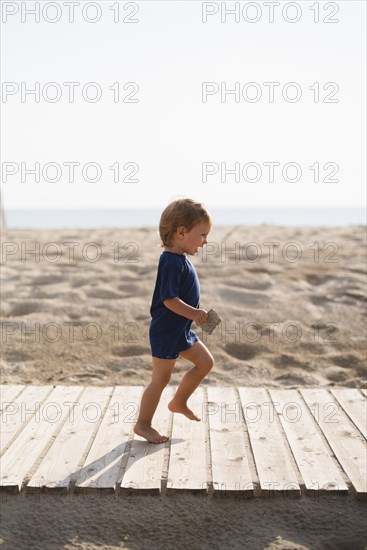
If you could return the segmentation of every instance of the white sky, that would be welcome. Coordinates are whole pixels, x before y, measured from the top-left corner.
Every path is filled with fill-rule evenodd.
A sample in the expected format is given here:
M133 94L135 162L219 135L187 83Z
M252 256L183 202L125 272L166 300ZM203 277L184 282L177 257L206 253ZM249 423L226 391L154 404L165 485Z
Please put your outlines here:
M270 24L268 9L263 1L255 2L263 13L259 22L250 24L243 19L237 24L230 15L226 23L220 21L221 2L213 3L220 11L202 23L202 1L139 1L135 24L113 22L112 1L99 2L103 17L94 25L83 20L81 10L85 3L81 0L75 10L75 23L69 23L65 2L57 2L62 15L58 23L35 22L32 15L21 22L21 7L33 8L36 2L1 2L19 7L19 12L2 23L2 81L30 87L39 81L41 90L47 82L58 82L64 94L58 103L36 102L30 95L23 104L19 93L2 100L2 164L14 161L20 170L1 185L5 208L136 208L161 207L178 194L184 194L202 201L210 208L231 207L362 207L365 200L365 96L366 90L365 69L366 5L364 1L313 2L297 1L303 15L297 23L287 23L280 14L285 2L275 10L275 22ZM263 97L256 103L234 101L231 95L222 104L219 92L203 104L201 96L202 82L227 82L228 89L254 81L261 86ZM202 162L227 163L228 168L256 161L263 169L259 182L235 181L232 175L223 183L218 173L203 183ZM60 182L35 181L30 174L23 183L19 177L22 161L29 169L38 161L42 167L49 162L57 162L63 170ZM100 181L93 183L82 180L80 167L76 169L75 182L69 182L65 162L98 163L103 171ZM115 83L137 82L139 103L114 103L108 87ZM122 166L132 161L139 166L136 183L114 183L110 166L117 162ZM98 82L102 90L102 99L95 104L83 100L80 90L87 82ZM302 99L295 103L284 101L280 89L289 82L297 82L302 91ZM303 171L299 182L285 182L280 169L289 162L297 162ZM325 103L321 100L334 89L322 90L326 82L338 83L337 103ZM322 169L327 162L339 165L338 182L321 181L332 169ZM79 82L74 103L68 103L65 82ZM269 182L265 162L280 162L274 182ZM268 102L265 82L279 82L273 103ZM315 103L309 85L320 83L320 103ZM338 8L336 24L322 22L334 7ZM314 182L310 166L320 162L320 182ZM314 12L309 7L319 5L321 22L313 23ZM125 2L120 2L122 18L133 10ZM49 16L54 17L56 10L49 8ZM232 8L235 2L226 2Z

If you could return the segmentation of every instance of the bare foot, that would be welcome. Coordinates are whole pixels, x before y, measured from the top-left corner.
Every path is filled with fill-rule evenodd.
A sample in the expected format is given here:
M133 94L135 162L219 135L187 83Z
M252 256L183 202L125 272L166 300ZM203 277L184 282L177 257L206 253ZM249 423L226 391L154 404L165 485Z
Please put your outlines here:
M201 419L196 416L193 412L193 411L188 408L186 404L184 404L178 403L173 400L168 404L168 407L171 412L184 414L185 416L191 420L201 421Z
M149 426L142 425L137 423L134 427L134 432L139 435L145 438L149 442L158 444L166 442L169 438L165 436L160 435L157 430Z

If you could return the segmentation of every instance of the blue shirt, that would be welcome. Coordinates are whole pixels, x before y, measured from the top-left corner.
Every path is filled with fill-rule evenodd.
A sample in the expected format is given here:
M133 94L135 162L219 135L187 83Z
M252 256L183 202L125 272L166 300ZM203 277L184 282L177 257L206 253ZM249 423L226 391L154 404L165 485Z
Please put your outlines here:
M187 304L195 308L199 308L200 294L200 284L195 268L186 255L165 251L159 257L157 276L150 309L150 313L152 318L149 331L149 335L152 355L158 357L170 359L178 356L179 352L190 348L199 338L191 329L192 320L176 313L167 308L163 303L165 299L177 297Z

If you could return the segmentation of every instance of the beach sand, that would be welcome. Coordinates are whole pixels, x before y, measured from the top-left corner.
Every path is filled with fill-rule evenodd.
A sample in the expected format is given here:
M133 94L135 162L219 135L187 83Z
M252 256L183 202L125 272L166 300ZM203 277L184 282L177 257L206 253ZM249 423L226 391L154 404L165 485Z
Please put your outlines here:
M201 287L200 308L216 310L223 322L210 336L193 323L192 328L214 355L215 365L203 385L279 388L319 387L366 387L366 227L286 227L262 225L254 226L213 227L208 245L191 259L197 270ZM106 229L84 230L4 230L2 238L2 384L147 385L151 377L151 359L148 335L150 316L149 310L160 252L158 232L154 228ZM351 497L303 497L299 500L279 499L214 500L192 495L180 495L170 498L132 496L118 499L113 496L93 498L76 497L50 500L49 496L29 499L19 496L6 496L2 504L2 548L89 548L190 548L307 549L361 549L365 547L366 525L366 503ZM179 357L169 384L177 385L191 364Z

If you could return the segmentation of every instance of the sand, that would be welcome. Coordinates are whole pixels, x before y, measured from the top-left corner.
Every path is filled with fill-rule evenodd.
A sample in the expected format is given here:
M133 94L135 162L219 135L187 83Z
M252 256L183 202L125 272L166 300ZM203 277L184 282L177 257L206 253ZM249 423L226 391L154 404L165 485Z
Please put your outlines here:
M190 258L198 272L201 288L201 308L215 310L223 321L210 336L193 324L193 328L214 356L215 365L203 385L294 388L305 387L366 387L366 227L286 227L263 225L255 226L213 227L206 249ZM149 309L160 251L157 231L151 228L107 229L84 230L4 230L2 238L2 384L147 385L151 379L151 360L148 336L150 318ZM131 496L124 499L112 496L91 498L72 496L51 500L42 494L39 499L9 496L3 499L2 548L140 548L180 548L317 549L357 549L366 547L366 503L351 497L303 497L297 501L284 498L216 501L193 495L182 495L168 498ZM191 364L178 358L170 383L176 386Z

